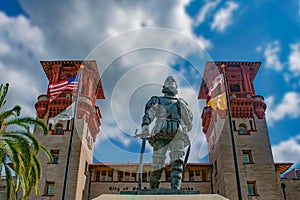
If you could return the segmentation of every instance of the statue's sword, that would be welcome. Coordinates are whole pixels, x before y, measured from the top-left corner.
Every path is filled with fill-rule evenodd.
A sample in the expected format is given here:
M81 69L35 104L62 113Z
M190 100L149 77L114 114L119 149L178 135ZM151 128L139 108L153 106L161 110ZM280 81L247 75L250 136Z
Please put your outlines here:
M137 131L139 130L136 129L134 137L136 138L139 137L142 139L142 142L140 154L139 167L139 171L138 186L138 190L141 190L142 186L142 182L143 168L143 158L145 150L146 143L147 137L145 137L141 134L137 134Z

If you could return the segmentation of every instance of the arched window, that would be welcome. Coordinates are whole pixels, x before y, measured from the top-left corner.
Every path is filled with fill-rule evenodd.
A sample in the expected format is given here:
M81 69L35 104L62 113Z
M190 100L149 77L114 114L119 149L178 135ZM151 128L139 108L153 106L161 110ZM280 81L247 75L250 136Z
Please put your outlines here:
M55 130L54 134L58 135L62 135L63 133L63 125L61 124L56 124L55 129Z
M243 123L239 125L239 134L244 135L248 134L247 127L247 125Z

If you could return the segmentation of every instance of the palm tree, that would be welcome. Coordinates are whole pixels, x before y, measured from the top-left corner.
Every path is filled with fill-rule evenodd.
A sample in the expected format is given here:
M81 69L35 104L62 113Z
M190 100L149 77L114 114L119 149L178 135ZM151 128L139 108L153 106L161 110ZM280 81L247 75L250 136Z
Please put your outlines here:
M46 148L40 144L36 137L32 133L30 127L33 125L40 128L45 135L48 134L48 129L46 125L43 121L29 117L19 117L20 115L21 107L17 105L13 108L6 111L1 111L6 102L5 98L8 91L9 83L5 85L0 84L0 173L3 169L6 178L7 192L7 200L11 199L13 195L15 199L17 194L22 188L23 199L27 199L35 188L38 195L39 191L38 184L41 177L41 165L38 156L40 150L44 151L52 162L52 156Z

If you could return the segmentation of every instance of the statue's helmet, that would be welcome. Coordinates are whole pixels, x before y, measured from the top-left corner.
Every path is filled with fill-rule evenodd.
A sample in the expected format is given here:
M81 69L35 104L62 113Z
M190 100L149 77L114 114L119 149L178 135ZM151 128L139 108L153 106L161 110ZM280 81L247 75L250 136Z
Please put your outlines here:
M166 93L170 95L175 96L178 92L177 88L178 88L176 81L173 76L168 76L165 81L163 87L162 93Z

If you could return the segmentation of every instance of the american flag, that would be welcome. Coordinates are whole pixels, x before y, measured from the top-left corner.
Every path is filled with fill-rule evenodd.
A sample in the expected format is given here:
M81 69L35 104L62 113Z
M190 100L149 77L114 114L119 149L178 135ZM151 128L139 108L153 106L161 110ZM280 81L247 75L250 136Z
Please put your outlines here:
M78 88L78 76L76 75L67 80L59 81L61 82L51 83L49 85L49 100L50 102L54 100L57 97L65 90L73 90Z

